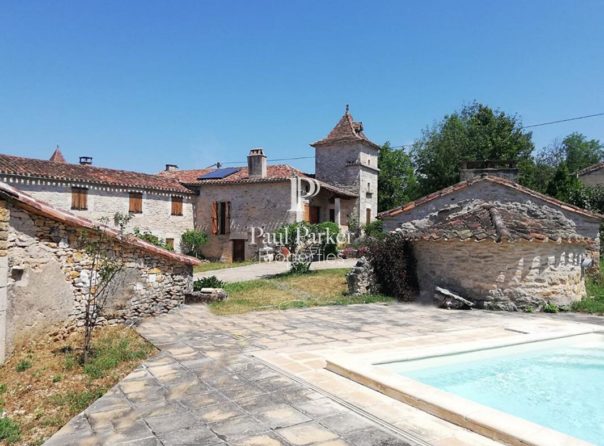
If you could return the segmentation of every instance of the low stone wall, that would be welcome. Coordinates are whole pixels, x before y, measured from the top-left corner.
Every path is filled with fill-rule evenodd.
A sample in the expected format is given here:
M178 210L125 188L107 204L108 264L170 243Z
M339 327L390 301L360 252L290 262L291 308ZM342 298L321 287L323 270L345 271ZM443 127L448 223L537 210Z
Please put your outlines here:
M95 235L92 231L65 225L47 217L31 213L4 201L0 202L0 343L6 346L6 355L20 338L60 326L70 327L83 325L84 303L90 283L91 258L86 251L86 246ZM100 322L104 324L135 323L144 317L167 312L183 303L186 293L192 289L192 266L116 239L108 239L109 248L123 260L123 267L110 285L108 300ZM6 273L2 271L2 259L6 259L7 267ZM2 325L2 310L4 306L6 314ZM2 291L7 291L3 306ZM2 276L6 282L6 287L2 289Z
M567 244L528 242L506 243L446 241L416 241L414 245L421 299L427 302L432 302L436 285L445 288L475 303L478 308L514 311L532 309L537 310L547 303L552 303L562 307L568 307L571 303L584 297L586 292L581 262L587 252L586 247L578 244Z

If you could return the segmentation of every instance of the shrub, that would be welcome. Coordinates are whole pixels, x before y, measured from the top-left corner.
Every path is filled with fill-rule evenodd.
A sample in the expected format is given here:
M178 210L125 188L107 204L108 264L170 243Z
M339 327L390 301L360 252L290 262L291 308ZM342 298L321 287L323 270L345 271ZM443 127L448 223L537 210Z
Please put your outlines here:
M549 303L547 303L544 305L543 310L545 313L557 313L559 312L559 308L556 304L547 302Z
M398 233L386 234L383 238L377 239L372 239L367 246L367 257L373 268L378 282L383 292L400 300L411 300L415 299L418 289L416 273L416 264L411 243Z
M173 251L173 247L166 244L164 240L148 231L141 232L139 228L133 228L133 232L136 237L154 245L167 250Z
M7 417L2 417L4 418L0 418L0 442L8 444L16 443L20 438L20 428L18 424L14 421Z
M366 236L372 238L381 238L385 236L383 228L383 220L376 220L364 226L363 229Z
M306 274L310 272L310 268L312 263L310 260L304 258L304 256L301 256L294 259L291 264L289 272L291 274Z
M193 286L193 291L199 291L203 288L223 288L226 284L215 276L211 276L209 277L205 277L194 281Z
M311 233L315 234L320 241L319 245L324 258L329 255L337 255L338 251L336 239L340 231L339 226L333 222L324 222L311 226Z
M16 371L19 372L23 372L28 369L29 369L32 367L32 363L31 361L26 359L23 359L19 361L16 366Z
M208 241L208 236L205 232L197 230L188 230L181 235L181 248L184 253L198 258L202 258L201 249Z

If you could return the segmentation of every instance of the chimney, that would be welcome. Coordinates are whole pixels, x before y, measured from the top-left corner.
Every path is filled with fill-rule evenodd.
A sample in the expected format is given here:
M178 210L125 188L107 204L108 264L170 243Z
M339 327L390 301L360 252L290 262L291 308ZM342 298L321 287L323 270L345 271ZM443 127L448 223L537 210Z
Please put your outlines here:
M265 178L267 175L267 164L266 157L263 152L263 148L252 148L247 158L248 160L248 173L250 178Z
M168 172L174 171L178 170L178 165L174 164L165 164L165 171Z
M93 158L89 156L80 156L79 159L79 164L82 165L92 165L92 162Z
M461 181L469 180L474 177L486 175L501 177L516 182L518 178L519 170L517 167L517 162L512 160L482 160L480 161L462 161L460 168L460 177Z

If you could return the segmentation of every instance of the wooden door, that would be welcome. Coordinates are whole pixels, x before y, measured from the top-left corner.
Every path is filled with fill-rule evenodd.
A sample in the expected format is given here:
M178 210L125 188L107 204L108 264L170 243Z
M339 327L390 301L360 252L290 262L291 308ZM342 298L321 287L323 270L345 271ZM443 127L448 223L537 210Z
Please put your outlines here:
M320 222L320 207L318 206L311 206L310 209L310 218L309 220L311 224L316 224Z
M234 262L241 262L245 260L245 240L239 240L235 239L237 240L232 240L233 247L232 260Z

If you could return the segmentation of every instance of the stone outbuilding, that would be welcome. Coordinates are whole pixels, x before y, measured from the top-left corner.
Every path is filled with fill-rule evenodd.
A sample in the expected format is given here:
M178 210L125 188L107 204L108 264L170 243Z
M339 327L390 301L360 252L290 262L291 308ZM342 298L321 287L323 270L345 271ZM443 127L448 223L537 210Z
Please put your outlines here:
M387 229L400 231L413 242L421 300L431 302L436 287L445 288L475 303L478 308L506 310L538 310L548 302L565 308L586 295L584 279L586 268L597 267L599 260L599 228L602 216L577 208L523 187L505 178L484 176L471 179L442 190L397 209L380 214Z
M186 295L192 288L192 268L199 260L157 247L133 236L125 236L115 229L56 208L0 181L0 364L21 339L51 330L81 325L87 291L90 285L91 259L87 247L90 241L99 240L121 259L122 268L112 283L106 306L100 322L104 324L134 323L145 317L167 312L183 303Z

